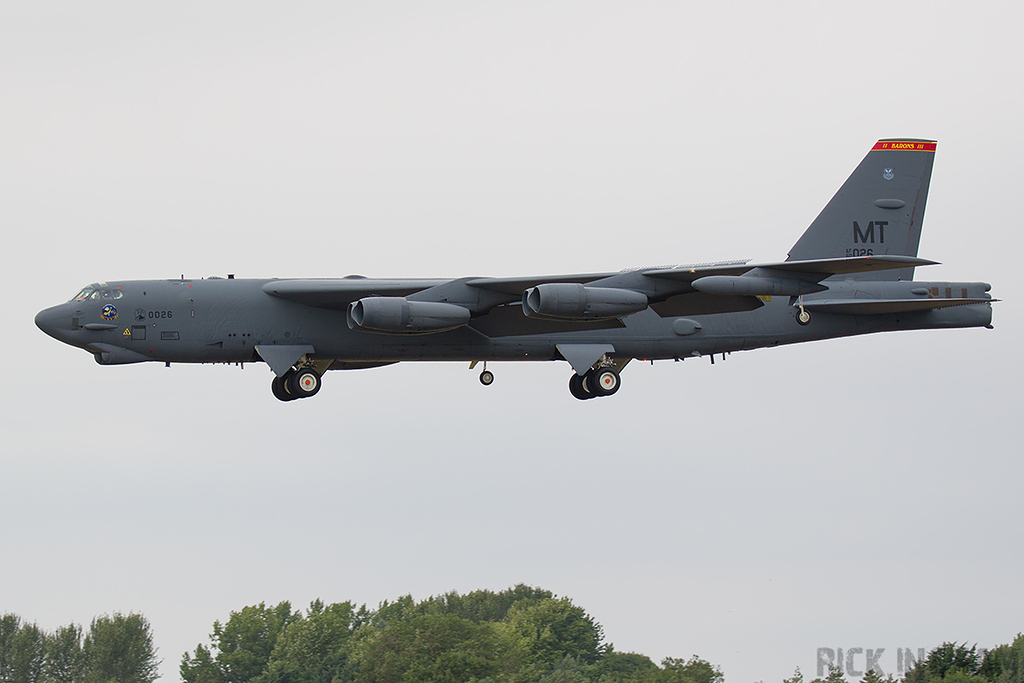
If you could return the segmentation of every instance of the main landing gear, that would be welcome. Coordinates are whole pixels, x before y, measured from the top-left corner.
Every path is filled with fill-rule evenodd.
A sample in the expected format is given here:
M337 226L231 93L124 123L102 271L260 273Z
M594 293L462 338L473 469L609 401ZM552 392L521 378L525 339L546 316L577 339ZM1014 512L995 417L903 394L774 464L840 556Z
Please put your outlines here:
M575 373L570 377L569 384L570 393L576 398L582 400L612 395L617 392L621 385L620 376L614 367L607 366L593 369L581 376Z
M583 375L574 374L570 377L569 384L570 393L576 398L582 400L600 397L609 396L617 392L621 385L619 369L626 363L622 363L618 368L608 359L602 358L599 362L598 367L592 368ZM490 386L494 380L494 374L486 369L486 362L479 378L480 382L485 386ZM474 361L469 364L471 370L475 367L480 361Z
M271 388L275 397L282 401L289 401L313 396L321 389L321 375L311 367L303 367L296 369L291 369L282 376L273 378Z

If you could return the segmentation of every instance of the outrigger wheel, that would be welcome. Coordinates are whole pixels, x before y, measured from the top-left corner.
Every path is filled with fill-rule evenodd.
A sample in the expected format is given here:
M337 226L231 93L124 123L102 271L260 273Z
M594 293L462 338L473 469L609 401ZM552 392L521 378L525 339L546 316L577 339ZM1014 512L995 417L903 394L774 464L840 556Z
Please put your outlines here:
M802 296L797 298L796 305L798 310L797 311L796 320L800 325L805 326L809 324L811 320L811 313L805 309Z

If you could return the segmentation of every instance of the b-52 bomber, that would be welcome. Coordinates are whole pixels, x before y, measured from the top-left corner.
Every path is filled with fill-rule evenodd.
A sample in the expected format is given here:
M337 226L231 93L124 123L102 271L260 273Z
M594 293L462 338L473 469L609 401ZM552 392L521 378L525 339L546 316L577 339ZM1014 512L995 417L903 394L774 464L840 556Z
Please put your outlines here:
M34 321L49 336L92 353L100 365L153 361L172 363L242 363L263 360L273 372L272 391L283 402L318 394L325 371L377 367L404 361L469 361L471 368L482 362L481 382L488 386L495 378L486 361L565 360L573 367L568 389L578 400L609 396L620 389L620 372L631 360L683 359L808 341L886 331L939 328L991 327L990 285L982 282L914 282L914 268L936 263L917 256L936 143L932 141L900 138L879 140L780 263L723 262L688 266L638 268L615 272L529 277L430 279L373 279L357 276L334 279L185 279L103 282L86 286L68 302L41 311Z

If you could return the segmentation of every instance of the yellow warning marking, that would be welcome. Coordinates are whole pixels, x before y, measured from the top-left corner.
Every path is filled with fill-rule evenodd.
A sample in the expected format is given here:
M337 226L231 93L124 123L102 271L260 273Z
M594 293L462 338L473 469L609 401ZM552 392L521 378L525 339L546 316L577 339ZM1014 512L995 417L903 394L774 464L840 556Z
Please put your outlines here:
M757 298L765 302L770 302L772 299L772 297L768 295L757 295Z
M131 335L130 330L129 328L126 328L123 334L123 336L129 336Z

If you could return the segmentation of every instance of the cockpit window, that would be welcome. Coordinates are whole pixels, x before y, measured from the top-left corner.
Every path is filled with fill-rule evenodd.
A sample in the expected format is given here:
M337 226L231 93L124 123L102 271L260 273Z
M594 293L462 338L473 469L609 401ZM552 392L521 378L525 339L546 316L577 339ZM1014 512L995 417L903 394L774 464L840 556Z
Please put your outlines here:
M119 288L99 288L91 286L82 289L71 301L104 300L119 299L123 297L123 291Z

